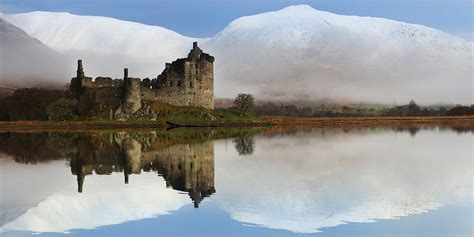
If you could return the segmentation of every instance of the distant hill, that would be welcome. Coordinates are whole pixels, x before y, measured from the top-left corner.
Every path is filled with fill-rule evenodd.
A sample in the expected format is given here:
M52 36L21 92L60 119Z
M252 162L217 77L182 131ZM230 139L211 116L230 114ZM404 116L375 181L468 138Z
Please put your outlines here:
M268 103L272 103L276 105L294 105L298 107L318 107L323 104L324 105L344 106L345 105L355 105L349 101L331 100L316 100L312 101L308 100L297 100L271 99L256 99L256 105L262 105ZM215 108L228 108L234 105L234 99L228 98L214 98L214 104Z

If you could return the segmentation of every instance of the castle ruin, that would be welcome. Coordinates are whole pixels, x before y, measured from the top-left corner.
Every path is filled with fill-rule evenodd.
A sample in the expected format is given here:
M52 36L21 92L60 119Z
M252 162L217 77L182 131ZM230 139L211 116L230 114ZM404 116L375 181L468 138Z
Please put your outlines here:
M166 186L182 192L186 192L194 203L194 207L198 208L201 201L210 196L216 192L214 182L214 141L192 142L188 144L181 144L177 143L158 148L152 145L162 142L155 132L140 133L132 135L122 132L110 134L109 140L103 140L96 138L85 136L81 136L77 141L77 150L69 162L72 174L77 176L78 192L83 192L84 184L86 176L94 174L99 175L109 175L115 172L123 172L125 185L129 183L131 174L140 174L143 172L156 172L166 181Z
M85 76L82 63L82 60L78 60L77 76L71 79L70 89L71 93L78 101L79 112L82 114L94 113L95 114L112 111L115 117L121 114L135 114L142 106L145 101L153 102L157 101L177 106L184 106L201 107L210 109L214 109L213 94L214 81L213 72L213 67L214 57L204 52L198 47L197 42L193 42L193 47L186 58L180 58L170 63L166 63L165 68L162 73L155 78L151 79L147 78L144 79L129 77L127 68L124 69L123 79L113 79L109 77L98 77L94 80L90 77Z

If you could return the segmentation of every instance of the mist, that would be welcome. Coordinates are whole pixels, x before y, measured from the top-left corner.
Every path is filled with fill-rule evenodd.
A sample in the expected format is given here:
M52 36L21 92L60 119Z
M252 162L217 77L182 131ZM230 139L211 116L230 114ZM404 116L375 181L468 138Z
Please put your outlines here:
M41 87L59 87L64 86L65 81L63 76L67 75L68 68L63 55L52 50L36 39L33 38L20 29L12 25L6 21L0 18L0 45L1 49L0 56L0 85L4 86L19 87L30 87L34 86Z

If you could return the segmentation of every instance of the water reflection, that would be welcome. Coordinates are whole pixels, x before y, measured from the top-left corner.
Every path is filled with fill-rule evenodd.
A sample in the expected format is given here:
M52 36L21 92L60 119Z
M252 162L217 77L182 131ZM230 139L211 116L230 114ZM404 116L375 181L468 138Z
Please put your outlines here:
M71 157L70 165L72 173L77 176L78 188L78 192L82 192L86 175L90 175L94 173L98 175L110 174L113 172L123 172L124 176L124 183L129 184L129 174L140 174L142 171L147 172L155 171L165 178L167 187L171 187L176 190L187 192L192 200L196 209L202 200L215 192L214 185L214 162L213 145L212 141L207 141L198 143L182 144L163 144L163 140L159 138L155 132L141 133L132 135L125 133L113 133L109 134L108 140L89 139L82 137L78 141L78 149L76 154Z
M233 143L234 141L236 151L241 155L245 156L248 155L252 155L255 149L255 140L253 135L243 132L238 134L236 138L234 138Z
M314 233L326 228L353 222L374 222L381 219L395 219L411 215L423 213L453 203L472 203L472 136L468 134L463 135L437 129L417 129L418 133L413 137L415 129L397 129L393 130L381 129L340 129L308 129L288 131L281 133L264 133L256 136L256 149L251 159L239 159L238 152L229 154L218 142L216 146L216 155L227 159L218 159L216 165L217 189L220 194L213 198L236 220L270 228L289 230L300 233Z
M314 233L347 223L374 222L381 219L395 219L426 212L450 204L472 205L472 129L435 128L314 129L224 130L198 129L194 130L79 133L0 133L0 153L8 154L0 159L2 196L0 203L3 210L0 225L3 230L24 230L36 232L66 232L75 229L89 229L178 212L184 206L191 203L196 209L205 200L228 213L229 218L245 224L264 228L285 230L297 233ZM34 166L24 164L39 164Z
M187 192L196 209L202 200L215 192L214 183L214 160L212 136L213 132L209 130L201 130L190 133L188 131L171 133L161 131L144 132L80 133L5 133L0 135L0 151L9 155L17 162L23 164L36 164L45 163L49 166L53 165L57 167L58 161L67 160L71 173L77 177L77 193L54 189L45 197L39 195L39 200L25 200L18 203L16 199L36 198L37 193L29 193L28 188L15 185L15 181L31 176L35 179L34 168L15 165L2 158L1 189L9 191L6 195L2 191L1 206L3 210L7 210L11 203L16 204L17 208L5 212L1 219L2 228L20 230L62 232L77 228L93 228L104 225L120 223L126 221L146 218L168 213L179 208L187 203L180 193L172 190ZM111 183L112 179L101 179L102 185L97 186L97 178L103 175L114 176L122 172L125 185L136 181L136 185L128 187ZM41 185L47 190L65 176L57 180L42 180ZM142 173L158 173L163 179L151 179L149 175L129 176ZM43 174L40 178L47 178L50 174ZM16 189L24 191L17 194ZM20 206L29 206L26 210ZM92 178L87 185L88 177ZM99 214L94 210L101 210Z

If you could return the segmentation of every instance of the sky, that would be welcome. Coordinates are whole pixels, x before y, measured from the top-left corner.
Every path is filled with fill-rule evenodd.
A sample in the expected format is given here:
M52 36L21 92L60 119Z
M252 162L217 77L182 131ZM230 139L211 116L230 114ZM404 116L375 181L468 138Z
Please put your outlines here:
M474 37L473 22L474 0L311 0L200 0L136 0L132 1L120 0L0 0L0 11L6 13L15 13L35 11L45 11L68 12L73 14L103 16L153 25L158 25L170 29L187 36L194 37L211 37L217 33L233 20L239 17L277 10L290 5L307 4L316 9L339 14L380 17L401 21L429 26L458 36L473 42Z

